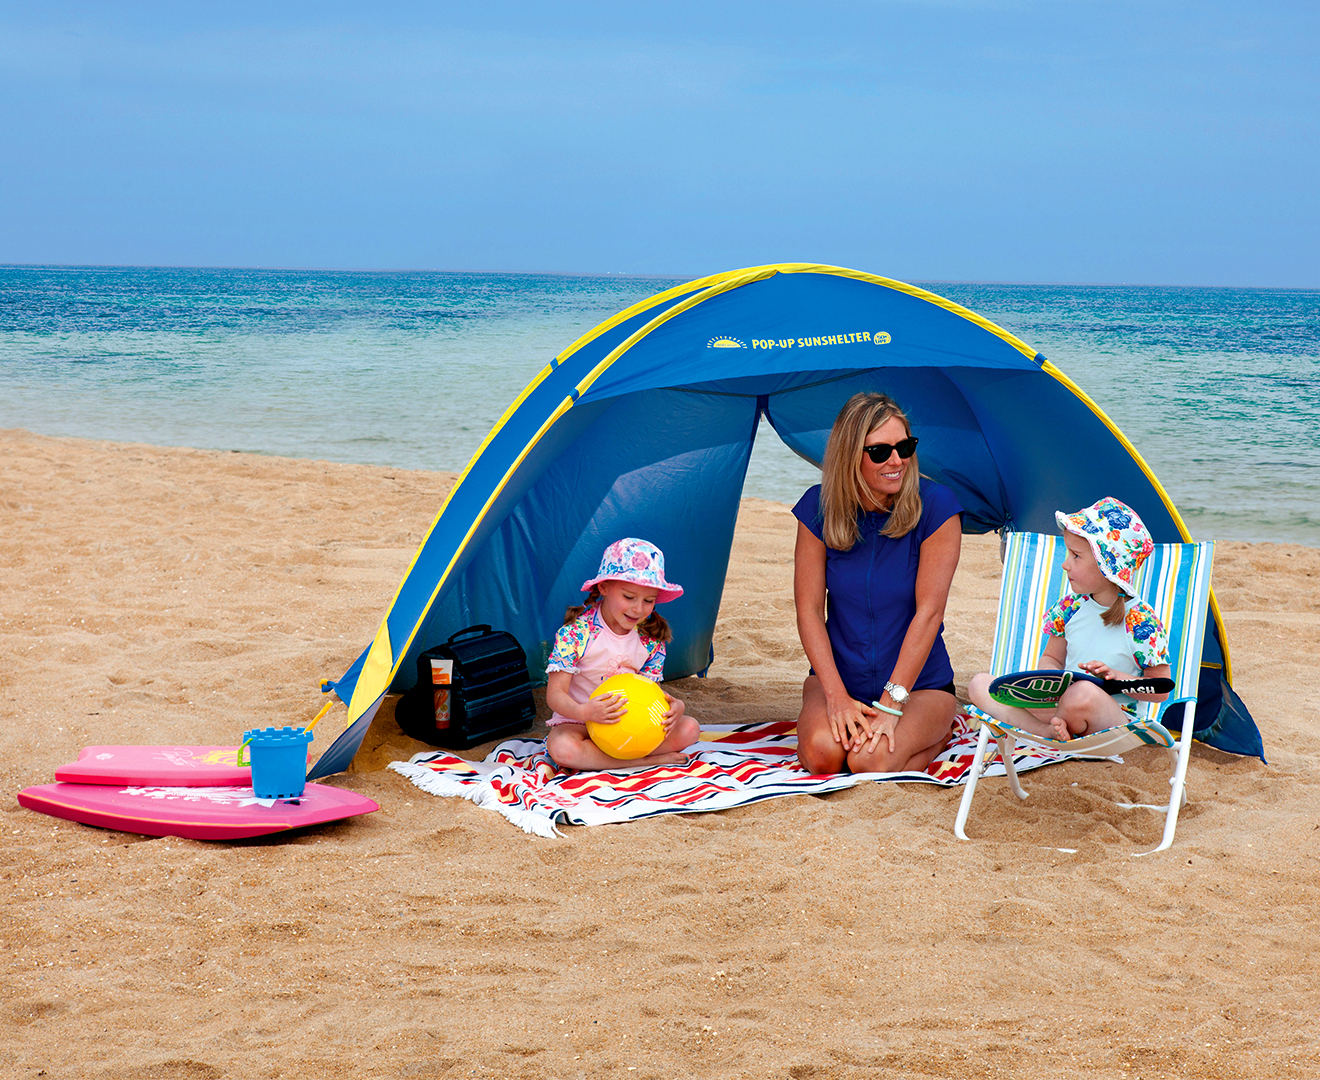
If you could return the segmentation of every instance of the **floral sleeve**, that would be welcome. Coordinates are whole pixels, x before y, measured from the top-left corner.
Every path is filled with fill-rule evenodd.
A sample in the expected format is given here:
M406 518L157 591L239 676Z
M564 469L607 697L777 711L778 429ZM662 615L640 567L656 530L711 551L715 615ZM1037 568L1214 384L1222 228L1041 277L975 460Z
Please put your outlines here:
M553 648L550 654L546 669L547 673L561 671L571 673L575 673L590 639L590 620L584 615L566 624L557 631Z
M638 674L655 682L663 682L663 668L666 655L666 647L664 643L639 632L642 643L647 647L648 656Z
M1158 616L1153 609L1143 602L1138 601L1128 609L1125 623L1126 629L1134 645L1133 657L1142 669L1170 663L1167 635Z
M1079 609L1083 598L1071 593L1065 596L1047 611L1043 619L1041 628L1042 632L1050 636L1063 637L1067 623L1072 616Z

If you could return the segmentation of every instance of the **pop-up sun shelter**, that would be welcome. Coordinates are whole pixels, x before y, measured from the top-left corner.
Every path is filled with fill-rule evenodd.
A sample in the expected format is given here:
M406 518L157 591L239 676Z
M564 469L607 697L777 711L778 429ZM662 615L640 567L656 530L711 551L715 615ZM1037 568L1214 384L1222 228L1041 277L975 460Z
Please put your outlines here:
M325 685L348 705L348 727L308 774L315 779L347 768L386 692L402 692L415 681L417 655L471 624L486 623L513 633L525 649L534 678L540 682L550 641L608 543L623 536L644 536L665 551L668 571L687 591L664 610L675 631L664 671L671 680L706 670L744 478L761 416L799 456L819 464L835 414L847 398L862 389L887 392L905 408L921 440L921 471L953 489L963 507L965 533L1003 529L1054 532L1056 508L1076 509L1112 493L1137 509L1158 542L1190 538L1156 477L1112 421L1056 367L1013 335L965 308L914 286L852 270L809 264L781 264L727 272L680 285L632 306L581 337L536 376L491 431L450 493L411 564L373 641L337 683ZM1261 756L1261 736L1232 688L1222 622L1212 599L1196 714L1198 739L1231 752Z

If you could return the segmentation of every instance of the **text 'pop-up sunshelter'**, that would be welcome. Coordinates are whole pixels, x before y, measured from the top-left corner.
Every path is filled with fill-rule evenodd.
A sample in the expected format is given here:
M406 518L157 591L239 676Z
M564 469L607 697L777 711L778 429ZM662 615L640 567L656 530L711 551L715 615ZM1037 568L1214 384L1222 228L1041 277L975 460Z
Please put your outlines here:
M346 769L387 692L403 692L415 681L417 655L471 624L488 623L515 635L539 682L549 643L609 541L637 535L657 543L686 593L665 609L675 631L664 671L671 680L706 670L745 473L761 417L799 456L819 464L835 414L849 396L864 389L887 392L906 409L919 435L921 471L953 489L964 509L964 532L1010 529L1055 532L1054 509L1074 509L1114 494L1137 510L1158 542L1190 538L1177 510L1134 447L1084 392L1034 349L983 317L923 289L857 271L813 264L781 264L726 272L675 287L628 308L575 341L536 376L490 432L444 503L417 552L371 644L330 688L349 707L347 728L309 773L312 779ZM1230 752L1261 755L1261 737L1233 689L1222 622L1212 598L1196 712L1198 739Z

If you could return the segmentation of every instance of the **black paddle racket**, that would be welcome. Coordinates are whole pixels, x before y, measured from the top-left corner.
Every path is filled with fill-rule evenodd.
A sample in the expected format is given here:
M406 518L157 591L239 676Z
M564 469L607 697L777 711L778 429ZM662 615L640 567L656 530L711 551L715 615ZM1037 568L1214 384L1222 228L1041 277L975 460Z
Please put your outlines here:
M1172 692L1175 686L1174 680L1167 678L1104 679L1085 672L1061 670L1032 670L1006 674L993 680L989 689L990 696L999 703L1028 709L1053 707L1068 688L1076 681L1086 681L1098 684L1107 694L1162 694Z

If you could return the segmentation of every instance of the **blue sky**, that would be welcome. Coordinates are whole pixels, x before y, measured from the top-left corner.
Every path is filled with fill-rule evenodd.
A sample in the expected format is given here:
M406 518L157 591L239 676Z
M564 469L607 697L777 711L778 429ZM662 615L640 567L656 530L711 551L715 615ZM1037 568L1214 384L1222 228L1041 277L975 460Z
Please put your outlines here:
M908 279L1320 286L1320 4L964 0L783 3L388 3L55 3L0 3L0 262L472 269L693 275L762 262L822 260Z

